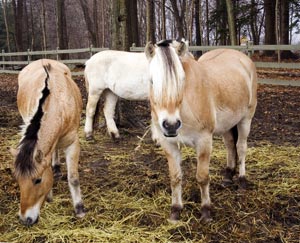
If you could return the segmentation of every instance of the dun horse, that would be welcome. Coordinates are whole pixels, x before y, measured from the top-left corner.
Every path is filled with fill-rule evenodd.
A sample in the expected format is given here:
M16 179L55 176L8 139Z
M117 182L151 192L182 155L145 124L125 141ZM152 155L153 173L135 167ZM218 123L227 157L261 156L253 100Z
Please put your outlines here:
M88 100L86 108L86 113L85 132L87 140L92 139L93 137L93 119L95 119L95 114L98 102L101 96L104 95L104 106L103 110L109 135L117 139L120 135L114 120L115 108L119 97L129 100L148 100L148 94L150 78L147 59L144 53L133 53L121 51L107 50L95 54L86 62L85 75L86 86L88 93ZM178 46L180 42L173 40L167 41L174 46ZM192 54L187 51L186 55L192 56ZM188 46L188 41L183 40L187 44Z
M150 97L152 121L152 131L158 141L161 145L166 155L169 167L172 195L171 220L178 220L183 207L182 198L182 181L181 158L179 143L183 143L195 148L197 156L197 165L196 178L200 188L201 196L201 221L206 222L211 220L211 202L209 190L209 167L213 134L222 134L227 150L227 168L224 180L228 182L233 180L237 163L239 163L239 178L241 186L245 186L245 160L247 145L247 138L250 131L250 124L255 112L257 101L256 93L257 85L257 76L254 64L246 55L234 50L220 50L212 51L204 55L199 62L182 56L187 49L183 42L177 49L166 43L162 43L154 45L150 43L146 46L145 51L150 63L150 73L152 80L150 87Z
M17 102L19 111L25 123L22 132L22 137L18 147L15 151L15 173L20 189L20 210L19 214L21 222L28 225L32 225L38 221L40 209L46 199L51 199L52 195L53 175L51 164L52 155L60 148L65 149L67 169L68 169L68 181L76 216L83 217L85 213L80 190L78 168L78 164L80 149L78 134L79 125L82 108L82 101L80 92L74 81L72 80L70 70L63 64L53 60L42 59L31 63L20 72L18 79L18 87Z

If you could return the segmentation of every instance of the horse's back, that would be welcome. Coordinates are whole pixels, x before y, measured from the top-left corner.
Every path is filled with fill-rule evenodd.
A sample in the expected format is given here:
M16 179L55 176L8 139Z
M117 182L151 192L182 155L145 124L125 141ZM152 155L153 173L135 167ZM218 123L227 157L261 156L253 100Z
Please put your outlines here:
M147 90L149 78L148 63L147 59L144 53L134 53L122 51L107 50L95 54L86 62L85 71L86 86L89 92L93 92L99 90L109 89L118 96L127 99L145 99L147 96Z
M184 59L183 64L186 74L186 91L189 95L186 96L186 101L192 109L195 117L198 121L203 120L208 124L215 124L213 129L217 133L222 133L230 128L244 118L247 117L251 118L254 114L256 106L256 91L257 83L256 70L252 61L242 53L232 50L223 49L209 52L202 56L197 62L189 59ZM198 118L196 114L200 114Z
M201 56L198 61L209 77L209 80L214 83L221 86L223 90L226 86L230 93L234 91L244 93L244 95L249 96L249 103L256 103L257 76L256 69L255 65L251 59L240 51L229 49L215 49L217 50L210 51Z
M45 84L47 77L47 71L49 75L47 82L50 94L45 104L47 110L49 106L56 108L50 110L59 113L63 116L70 117L76 116L76 114L81 113L82 107L82 101L80 91L78 87L71 77L70 69L64 64L54 60L46 59L42 59L33 62L26 66L20 73L18 77L18 85L19 85L17 97L18 108L23 118L30 118L36 110L46 84Z

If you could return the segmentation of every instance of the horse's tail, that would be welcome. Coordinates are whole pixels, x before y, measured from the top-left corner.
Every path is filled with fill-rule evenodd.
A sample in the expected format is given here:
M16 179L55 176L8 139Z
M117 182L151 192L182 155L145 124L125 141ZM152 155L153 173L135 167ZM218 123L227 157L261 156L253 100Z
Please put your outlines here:
M42 120L44 113L43 109L43 105L50 93L48 86L49 76L49 72L51 68L50 64L43 66L46 73L45 85L42 91L42 96L39 101L36 113L32 117L29 124L25 129L24 135L20 142L18 146L19 151L16 157L15 164L16 176L28 176L33 175L36 171L36 167L33 158L37 142L38 142L38 133L40 129Z

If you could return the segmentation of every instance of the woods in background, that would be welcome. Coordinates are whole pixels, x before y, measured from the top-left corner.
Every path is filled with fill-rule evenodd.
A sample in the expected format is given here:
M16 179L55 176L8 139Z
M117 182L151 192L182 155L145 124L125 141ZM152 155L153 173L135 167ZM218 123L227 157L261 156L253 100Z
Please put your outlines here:
M246 38L256 44L282 44L299 43L300 9L300 0L168 0L44 0L1 0L0 23L0 48L8 52L15 51L40 50L81 48L91 46L127 50L134 43L138 46L144 46L148 40L156 41L167 38L175 38L184 37L190 41L191 45L230 45L240 44L241 38Z

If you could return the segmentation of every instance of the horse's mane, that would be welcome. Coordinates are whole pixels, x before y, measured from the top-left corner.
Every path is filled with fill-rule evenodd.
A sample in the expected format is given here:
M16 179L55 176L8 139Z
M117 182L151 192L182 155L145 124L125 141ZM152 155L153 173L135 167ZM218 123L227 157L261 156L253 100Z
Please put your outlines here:
M178 55L175 50L170 44L171 44L169 40L162 42L158 43L155 52L155 54L150 64L150 68L152 75L153 89L155 96L157 102L164 100L168 102L172 102L178 99L181 94L183 89L185 76L183 68Z
M25 128L25 132L23 137L18 146L19 150L15 160L15 172L17 177L22 176L31 176L36 173L36 166L33 160L33 156L38 139L38 132L41 126L41 122L44 112L42 107L45 102L46 98L50 95L50 91L48 87L49 75L48 71L52 68L49 63L48 65L43 67L46 73L45 86L42 92L42 96L39 101L38 107L36 112L30 121L29 125Z

